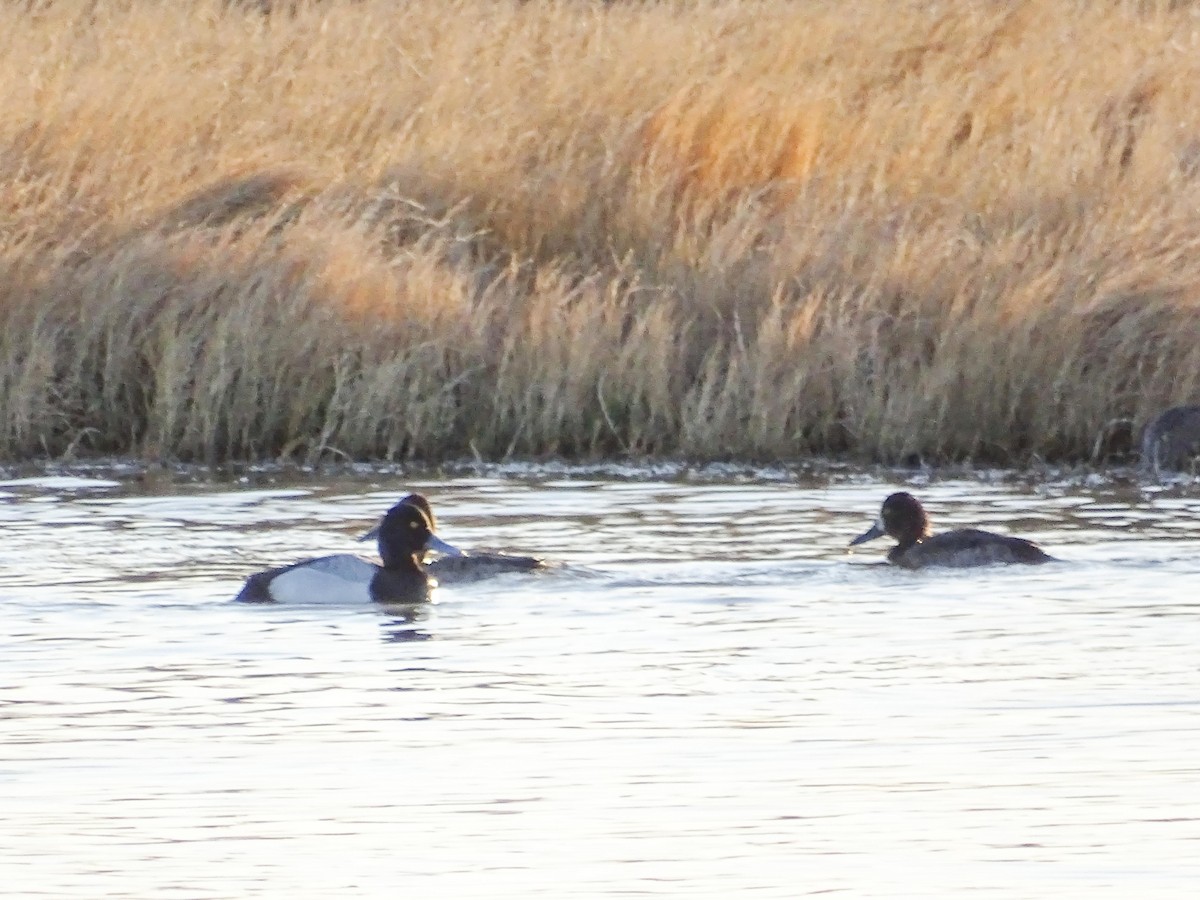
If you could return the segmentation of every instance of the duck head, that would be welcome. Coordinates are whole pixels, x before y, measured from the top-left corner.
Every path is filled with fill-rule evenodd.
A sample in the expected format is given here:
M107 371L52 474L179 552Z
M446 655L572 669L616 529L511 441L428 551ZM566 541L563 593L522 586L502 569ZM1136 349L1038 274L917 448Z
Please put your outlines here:
M359 539L360 541L377 540L379 554L385 568L391 568L403 564L406 559L418 558L428 551L434 551L450 556L463 556L462 551L437 536L430 519L419 506L405 498L387 512L378 526Z
M879 519L868 530L850 542L850 546L855 546L885 535L893 537L902 545L914 544L930 534L930 525L928 516L920 502L908 492L899 492L889 495L883 502Z

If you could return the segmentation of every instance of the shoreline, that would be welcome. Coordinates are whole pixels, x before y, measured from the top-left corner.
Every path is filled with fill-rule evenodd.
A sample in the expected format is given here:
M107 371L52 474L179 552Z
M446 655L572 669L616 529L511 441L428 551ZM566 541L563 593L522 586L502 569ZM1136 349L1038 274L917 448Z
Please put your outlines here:
M696 484L785 484L816 487L832 484L884 482L916 486L952 481L974 482L984 485L1138 490L1145 493L1188 492L1200 487L1200 476L1183 473L1165 474L1160 484L1141 477L1137 466L1124 465L1101 468L1054 466L1020 469L958 465L914 468L856 464L828 459L815 459L793 464L701 463L668 460L571 462L562 460L486 463L470 460L449 461L437 464L405 464L372 462L334 463L312 466L286 463L266 462L221 465L148 463L126 458L111 457L72 461L32 460L17 464L0 464L0 487L52 478L105 480L125 485L165 486L187 484L266 484L297 485L309 482L357 482L386 479L432 482L475 478L535 482L553 481L658 482Z

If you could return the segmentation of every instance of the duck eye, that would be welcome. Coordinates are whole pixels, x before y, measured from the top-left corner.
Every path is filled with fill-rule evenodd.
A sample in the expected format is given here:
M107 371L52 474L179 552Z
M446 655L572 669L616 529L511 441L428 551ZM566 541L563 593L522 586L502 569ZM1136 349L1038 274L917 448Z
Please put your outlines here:
M418 528L418 523L414 521L412 521L408 524L410 524L410 528L414 529Z

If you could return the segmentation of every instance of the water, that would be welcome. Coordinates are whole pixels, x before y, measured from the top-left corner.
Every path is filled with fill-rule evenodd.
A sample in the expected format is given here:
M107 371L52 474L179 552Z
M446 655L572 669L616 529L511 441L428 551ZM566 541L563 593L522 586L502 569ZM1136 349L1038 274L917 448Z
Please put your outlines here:
M0 880L6 896L72 898L685 896L692 897L1174 897L1191 896L1200 875L1200 603L1196 598L1200 498L1186 488L1169 491L950 481L915 486L942 528L969 523L1034 537L1065 562L1043 567L912 573L879 566L886 540L844 553L896 484L858 475L801 484L787 479L714 483L565 478L540 481L484 478L422 483L384 477L274 484L180 484L156 490L105 478L19 479L0 484L0 717ZM438 602L406 620L368 608L249 607L228 602L249 572L315 554L364 551L352 540L408 488L427 490L437 506L443 535L461 546L536 551L563 564L549 573L439 590Z

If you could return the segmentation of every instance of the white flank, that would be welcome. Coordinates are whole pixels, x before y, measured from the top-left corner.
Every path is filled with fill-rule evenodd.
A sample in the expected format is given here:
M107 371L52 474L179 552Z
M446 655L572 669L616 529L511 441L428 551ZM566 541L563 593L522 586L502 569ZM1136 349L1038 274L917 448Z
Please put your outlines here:
M376 566L355 556L346 554L320 558L301 565L277 576L270 581L269 592L274 600L284 603L313 603L360 604L373 602L369 592L370 582L377 570Z

